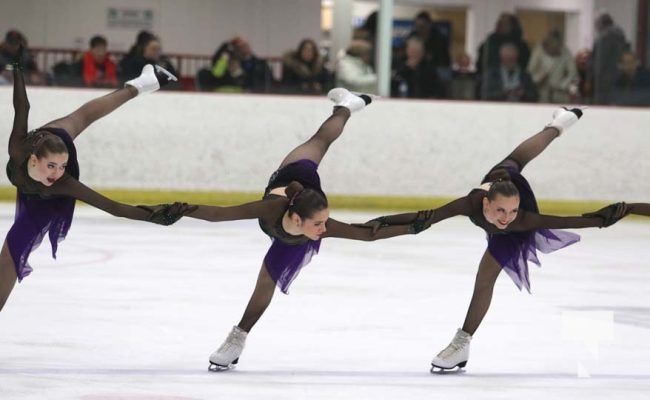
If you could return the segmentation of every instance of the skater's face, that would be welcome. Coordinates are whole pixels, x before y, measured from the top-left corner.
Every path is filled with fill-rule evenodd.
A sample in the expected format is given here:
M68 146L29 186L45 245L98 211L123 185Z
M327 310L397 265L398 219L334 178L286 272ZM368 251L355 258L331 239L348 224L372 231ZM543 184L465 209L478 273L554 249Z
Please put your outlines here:
M493 200L489 200L486 196L483 200L483 213L486 220L500 229L506 229L508 226L517 216L520 201L519 196L511 196L507 197L500 194L497 194Z
M46 153L46 155L40 158L32 154L29 160L29 174L31 178L49 187L62 177L66 168L69 156L67 153Z
M298 225L302 230L302 234L312 240L316 240L320 239L322 235L326 232L326 223L329 217L329 211L326 207L325 209L316 212L309 218L305 218L303 219L298 216L294 214L298 219L296 221Z

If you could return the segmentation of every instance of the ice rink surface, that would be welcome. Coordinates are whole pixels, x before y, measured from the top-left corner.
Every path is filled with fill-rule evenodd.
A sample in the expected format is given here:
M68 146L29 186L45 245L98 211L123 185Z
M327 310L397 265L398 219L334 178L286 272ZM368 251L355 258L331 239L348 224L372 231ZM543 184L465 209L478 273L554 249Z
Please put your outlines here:
M79 207L68 238L60 245L57 260L51 260L49 243L44 242L30 259L35 272L16 287L0 317L0 399L135 400L244 399L445 399L648 399L650 388L650 221L623 221L609 229L581 229L582 242L549 255L539 255L544 267L531 267L532 295L519 291L504 273L499 277L491 309L471 343L471 355L464 374L430 375L430 359L446 346L463 320L469 301L478 262L485 248L484 233L462 217L443 222L421 234L368 243L326 238L320 252L295 281L288 297L277 291L272 304L250 335L237 369L223 373L208 373L208 355L217 348L240 317L248 300L269 241L253 221L213 224L186 218L170 228L114 218L87 207ZM589 315L596 311L613 316L613 325L593 334L600 335L596 355L580 340L567 337L563 315ZM332 212L332 218L360 223L375 214ZM11 226L14 205L1 204L0 217L3 233Z

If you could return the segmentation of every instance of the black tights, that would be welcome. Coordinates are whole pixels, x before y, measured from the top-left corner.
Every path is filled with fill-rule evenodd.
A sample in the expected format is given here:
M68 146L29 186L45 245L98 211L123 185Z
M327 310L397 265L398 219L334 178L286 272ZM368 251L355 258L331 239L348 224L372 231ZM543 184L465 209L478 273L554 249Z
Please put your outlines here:
M64 129L71 136L73 140L93 122L107 115L131 99L137 96L138 92L133 86L127 86L102 96L94 99L84 104L79 108L70 114L62 118L50 122L43 127L55 127Z
M297 161L301 159L309 159L319 164L330 146L342 133L345 125L350 116L350 112L347 108L341 107L335 107L331 116L323 123L315 134L308 140L291 151L281 163L280 168ZM247 332L249 332L257 322L269 305L275 291L275 283L267 271L265 263L263 264L259 273L255 288L243 315L238 327Z
M238 324L238 327L247 332L250 331L268 307L275 291L275 283L268 272L265 264L263 264L259 273L255 288L243 315L242 318Z
M494 259L490 253L486 250L480 262L475 282L474 290L467 314L462 329L466 332L473 335L479 327L489 308L492 298L494 286L497 278L502 269L498 262ZM559 132L554 128L547 128L527 139L518 146L500 165L506 164L512 160L516 161L521 169L542 152L555 138L559 136Z
M516 160L522 170L528 163L544 151L553 140L559 136L559 131L554 128L547 128L542 131L532 136L524 141L511 152L507 158Z
M313 161L318 165L326 153L330 145L341 135L346 124L350 116L350 112L347 108L341 107L334 107L332 115L324 121L316 133L304 143L298 146L287 155L281 163L280 168L302 159L308 159Z

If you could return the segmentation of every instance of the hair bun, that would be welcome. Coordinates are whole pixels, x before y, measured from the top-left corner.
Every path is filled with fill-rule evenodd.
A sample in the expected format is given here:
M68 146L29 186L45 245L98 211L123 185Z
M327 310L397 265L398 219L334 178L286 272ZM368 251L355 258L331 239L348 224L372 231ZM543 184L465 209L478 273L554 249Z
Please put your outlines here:
M505 169L503 169L499 168L494 170L489 174L488 178L490 182L494 182L511 181L511 178L509 172Z
M304 189L303 185L296 181L292 181L285 189L285 193L288 198L292 198L298 193L304 190Z

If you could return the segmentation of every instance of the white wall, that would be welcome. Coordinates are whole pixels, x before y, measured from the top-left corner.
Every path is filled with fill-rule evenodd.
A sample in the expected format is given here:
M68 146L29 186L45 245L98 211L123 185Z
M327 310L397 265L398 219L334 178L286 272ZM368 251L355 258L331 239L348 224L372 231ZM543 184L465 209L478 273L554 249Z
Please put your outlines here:
M235 35L241 35L249 38L253 49L259 54L265 56L281 55L286 50L295 48L303 37L320 38L320 0L182 0L94 0L90 1L76 0L3 0L0 15L1 35L13 26L24 32L32 46L75 48L79 39L84 48L94 34L103 34L108 38L110 50L127 50L134 41L139 28L107 28L107 11L109 7L152 10L154 17L152 30L161 37L164 51L172 53L201 54L212 54L221 42Z
M91 126L77 141L83 182L98 188L142 188L261 192L269 176L289 150L311 136L331 111L331 104L324 98L307 97L174 93L162 92L136 99ZM503 158L520 142L543 127L549 120L554 107L547 105L519 105L488 103L431 101L412 101L381 99L352 117L343 135L330 149L322 165L321 174L326 192L345 194L461 196L476 185L491 166ZM650 122L650 113L641 109L591 107L581 121L549 147L543 155L531 163L525 171L540 199L560 199L650 201L650 136L646 133ZM106 92L91 90L28 88L31 104L30 127L34 128L66 114L84 102ZM7 143L13 116L11 88L1 87L0 97L0 142ZM0 185L10 186L3 174ZM2 154L0 162L6 163L8 155Z

